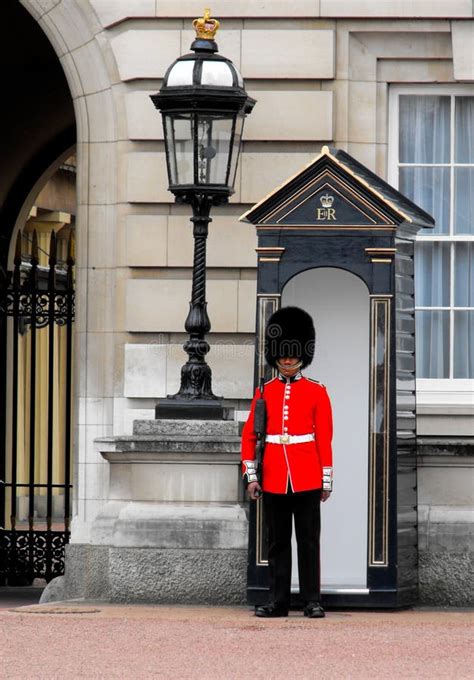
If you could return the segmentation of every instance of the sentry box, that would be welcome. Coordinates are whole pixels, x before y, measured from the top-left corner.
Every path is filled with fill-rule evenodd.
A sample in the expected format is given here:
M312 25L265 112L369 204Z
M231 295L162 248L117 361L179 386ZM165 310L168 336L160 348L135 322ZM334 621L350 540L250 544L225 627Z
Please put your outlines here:
M414 280L414 240L419 229L433 227L434 219L344 151L324 146L320 156L242 215L242 219L255 225L258 237L257 334L255 381L272 378L271 369L264 363L263 342L266 320L279 306L296 305L311 313L316 327L316 356L304 374L325 384L334 406L334 490L329 501L322 506L321 584L323 604L328 606L395 607L415 604L418 591ZM250 507L248 603L261 604L268 598L265 528L261 500ZM298 581L295 552L293 563L292 590L298 603Z

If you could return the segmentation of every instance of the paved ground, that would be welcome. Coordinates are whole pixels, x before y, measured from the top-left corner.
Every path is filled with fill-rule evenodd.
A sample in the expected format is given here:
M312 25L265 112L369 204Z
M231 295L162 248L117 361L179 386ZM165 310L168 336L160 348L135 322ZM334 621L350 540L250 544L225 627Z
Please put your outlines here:
M26 605L11 595L0 595L0 679L88 679L92 680L161 678L168 679L238 680L243 679L360 679L448 678L455 680L474 678L474 620L472 612L421 610L393 612L333 611L323 620L305 620L300 612L291 612L289 619L264 620L255 618L250 610L244 607L164 606L128 606L78 602L42 605Z

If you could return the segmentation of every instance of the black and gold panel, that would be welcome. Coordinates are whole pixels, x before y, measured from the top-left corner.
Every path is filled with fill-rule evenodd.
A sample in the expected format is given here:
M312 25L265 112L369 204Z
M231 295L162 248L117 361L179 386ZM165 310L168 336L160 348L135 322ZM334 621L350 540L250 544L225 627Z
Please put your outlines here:
M331 227L338 226L373 227L381 225L394 226L395 222L389 211L382 210L366 197L363 192L342 179L332 168L324 167L316 176L311 178L298 192L262 218L261 222L279 225L293 225Z
M271 368L265 361L264 344L266 324L271 315L280 307L281 294L259 294L257 300L257 354L256 387L261 380L268 381L273 377L273 372Z
M371 306L370 409L369 450L369 534L368 539L369 551L368 566L388 566L388 492L389 470L389 390L390 328L391 296L378 296L371 299Z

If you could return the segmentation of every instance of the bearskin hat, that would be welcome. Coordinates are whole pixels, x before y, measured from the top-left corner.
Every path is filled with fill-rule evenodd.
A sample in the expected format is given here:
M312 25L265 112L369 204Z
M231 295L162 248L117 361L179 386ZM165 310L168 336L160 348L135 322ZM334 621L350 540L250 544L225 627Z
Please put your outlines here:
M289 306L277 310L268 320L265 332L265 357L268 364L276 369L278 359L284 357L293 357L301 359L303 369L311 363L314 355L315 343L315 329L311 316L301 308Z

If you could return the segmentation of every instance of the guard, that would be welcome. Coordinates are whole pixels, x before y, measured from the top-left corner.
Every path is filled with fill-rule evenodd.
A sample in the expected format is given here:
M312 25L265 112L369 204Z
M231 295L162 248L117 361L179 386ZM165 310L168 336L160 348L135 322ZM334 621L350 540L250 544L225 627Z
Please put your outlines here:
M244 480L250 499L256 500L263 491L263 501L268 531L268 556L270 587L268 605L256 606L255 615L262 617L280 617L288 615L291 591L291 540L293 515L295 520L300 591L304 604L304 615L313 618L323 618L325 614L320 602L320 502L328 499L332 490L332 411L326 388L316 381L304 377L301 372L313 360L315 341L315 329L310 315L298 307L285 307L274 313L269 319L265 334L265 358L269 365L279 371L277 376L256 391L248 418L243 430L241 454ZM255 451L257 439L254 424L256 402L263 397L266 409L266 422L265 447L261 472L257 468Z

